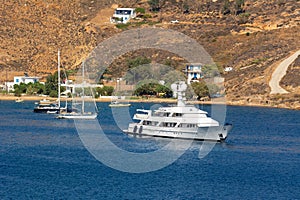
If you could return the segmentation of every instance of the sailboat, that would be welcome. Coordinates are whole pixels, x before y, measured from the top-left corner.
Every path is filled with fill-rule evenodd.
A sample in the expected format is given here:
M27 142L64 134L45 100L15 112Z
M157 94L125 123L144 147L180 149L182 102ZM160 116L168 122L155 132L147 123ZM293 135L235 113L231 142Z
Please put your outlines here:
M60 51L58 51L58 67L57 65L58 71L58 97L57 102L53 102L48 100L43 100L37 103L38 105L34 108L34 112L39 113L41 113L56 114L67 110L67 103L65 107L61 107L60 96L61 91L60 90L61 85L60 74Z
M118 107L127 107L131 106L131 104L127 102L121 102L117 100L122 98L121 97L117 97L114 101L113 99L112 101L109 105L109 107L115 107L113 108ZM117 92L118 94L118 87L120 91L120 81L121 80L117 79L117 87L116 85Z
M82 89L81 104L81 108L77 108L71 109L74 111L70 112L61 113L56 117L59 119L82 119L89 120L96 119L98 114L97 106L95 105L94 104L95 109L92 113L92 111L87 111L85 107L86 102L85 101L86 96L85 95L85 87L89 86L86 83L84 77L85 70L84 69L84 61L82 64L82 77L83 83L79 85ZM75 105L74 101L73 102ZM78 105L77 103L76 105ZM75 88L74 89L75 91Z

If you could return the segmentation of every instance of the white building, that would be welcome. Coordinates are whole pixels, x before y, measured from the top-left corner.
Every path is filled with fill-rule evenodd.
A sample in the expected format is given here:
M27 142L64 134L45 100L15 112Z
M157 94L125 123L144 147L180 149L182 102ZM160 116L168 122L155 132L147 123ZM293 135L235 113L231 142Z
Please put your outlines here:
M231 67L227 67L223 70L226 72L229 72L233 70L233 68Z
M14 84L18 84L19 85L21 83L27 84L30 83L34 83L39 82L39 79L41 78L37 77L21 76L15 76L14 79Z
M131 18L135 18L136 17L136 13L134 8L117 8L114 13L110 20L112 24L113 23L121 23L126 24Z
M202 64L188 64L190 65L186 65L186 67L184 71L187 77L187 83L190 84L193 82L199 82L199 79L203 77L202 72Z
M3 91L9 91L7 92L14 91L14 82L6 82L1 86Z

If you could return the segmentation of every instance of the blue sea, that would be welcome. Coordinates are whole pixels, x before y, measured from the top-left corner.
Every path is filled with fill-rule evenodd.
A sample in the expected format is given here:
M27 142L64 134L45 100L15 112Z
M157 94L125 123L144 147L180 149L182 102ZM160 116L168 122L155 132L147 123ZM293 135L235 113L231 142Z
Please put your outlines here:
M226 121L232 123L234 127L225 142L216 144L211 151L203 158L198 158L200 142L193 142L189 148L173 163L158 170L141 173L132 173L120 171L107 166L95 158L88 150L80 138L73 120L57 120L54 115L33 113L34 102L15 103L14 101L0 101L0 199L300 199L300 111L273 108L228 106ZM114 121L112 112L107 103L98 103L99 111L98 120L106 135L115 145L132 152L148 152L155 151L168 143L167 139L160 141L158 139L129 137L121 131ZM149 108L152 104L134 103L130 108L131 116L138 107ZM210 111L210 106L202 106L204 110Z

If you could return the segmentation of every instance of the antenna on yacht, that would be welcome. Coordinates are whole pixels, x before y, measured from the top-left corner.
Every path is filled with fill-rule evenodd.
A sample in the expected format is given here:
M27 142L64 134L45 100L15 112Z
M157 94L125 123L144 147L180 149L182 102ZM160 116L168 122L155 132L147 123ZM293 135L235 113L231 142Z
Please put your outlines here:
M187 90L187 86L185 82L183 81L180 81L176 82L171 85L171 90L172 88L173 92L177 94L177 105L178 107L182 107L185 106L186 97L185 96L185 91Z

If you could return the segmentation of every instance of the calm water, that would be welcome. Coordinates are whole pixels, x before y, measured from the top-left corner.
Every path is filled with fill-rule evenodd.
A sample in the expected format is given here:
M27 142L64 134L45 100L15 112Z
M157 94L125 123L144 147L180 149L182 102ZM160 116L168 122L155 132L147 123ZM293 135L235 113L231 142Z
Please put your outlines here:
M259 108L253 107L227 107L227 121L234 124L234 128L230 134L226 143L217 144L211 152L203 159L198 159L199 143L194 143L192 147L181 157L175 162L167 167L157 171L141 174L124 173L110 168L98 161L87 151L79 138L73 120L56 120L53 115L32 113L34 102L26 102L18 104L12 101L0 101L0 199L275 199L300 199L300 111L294 111L282 109ZM137 152L144 148L148 151L152 150L153 139L128 138L114 124L112 116L107 103L98 103L101 113L98 117L108 137L118 145ZM138 107L149 107L151 104L134 104L131 108L131 113ZM203 108L209 110L209 105Z

